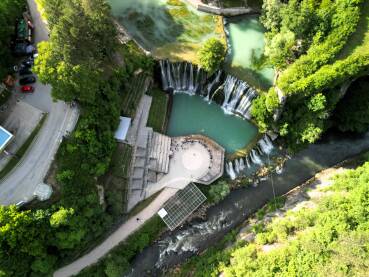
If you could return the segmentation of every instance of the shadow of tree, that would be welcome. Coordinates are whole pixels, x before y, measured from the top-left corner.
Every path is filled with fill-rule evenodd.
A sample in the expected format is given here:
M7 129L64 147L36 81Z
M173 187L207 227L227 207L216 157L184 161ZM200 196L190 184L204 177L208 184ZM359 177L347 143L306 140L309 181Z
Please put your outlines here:
M250 68L246 68L239 66L232 66L229 64L225 66L225 71L230 74L231 74L240 79L245 81L252 86L259 90L268 90L273 84L273 80L271 80L264 76L261 72L254 70Z

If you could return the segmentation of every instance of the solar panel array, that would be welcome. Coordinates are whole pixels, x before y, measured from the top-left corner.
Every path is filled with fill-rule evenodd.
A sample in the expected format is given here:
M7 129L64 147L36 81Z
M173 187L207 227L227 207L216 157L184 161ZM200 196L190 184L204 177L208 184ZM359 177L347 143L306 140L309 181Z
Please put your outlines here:
M159 212L163 220L170 230L174 230L178 226L185 221L185 219L195 211L206 199L205 195L192 183L191 183L183 189L179 191L171 198L167 201Z

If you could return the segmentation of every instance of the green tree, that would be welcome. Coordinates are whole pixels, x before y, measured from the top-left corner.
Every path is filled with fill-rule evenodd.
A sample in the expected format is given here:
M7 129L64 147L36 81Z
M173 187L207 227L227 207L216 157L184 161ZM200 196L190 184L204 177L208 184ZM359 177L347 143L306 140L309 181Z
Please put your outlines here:
M52 214L50 218L50 225L55 228L63 225L67 225L70 218L74 213L74 212L73 208L67 209L66 209L62 207L60 209Z
M214 38L209 38L204 44L199 51L198 56L200 64L200 66L206 70L207 71L212 73L213 72L220 67L223 62L225 57L226 51L224 44L219 40Z
M0 271L4 272L6 276L26 276L32 266L35 271L43 272L43 268L47 267L49 268L53 267L54 262L54 258L48 254L47 249L48 242L51 238L51 234L48 228L48 211L42 211L33 212L29 211L20 211L14 206L5 207L0 205L0 237L2 238L0 241ZM32 264L35 259L41 260L46 259L41 267L39 263Z
M348 81L367 72L369 64L369 54L365 51L357 52L344 56L338 56L344 47L350 43L350 37L361 24L360 17L365 18L367 10L363 5L363 0L348 1L344 0L331 1L299 0L283 1L269 0L264 2L262 21L267 29L265 50L266 58L278 71L276 87L269 90L267 94L253 102L252 113L262 132L269 128L279 131L291 150L298 150L310 143L315 143L332 124L331 114L335 122L342 121L341 130L359 129L364 130L367 124L365 118L365 104L361 103L360 108L351 101L353 108L335 109L339 99L339 88ZM281 107L272 104L276 90L280 91L286 98L285 104ZM271 120L273 113L278 112L279 118L278 122ZM333 115L341 110L343 116L338 119ZM358 119L356 127L353 118ZM352 116L348 116L348 112L352 112ZM277 15L272 11L278 11ZM274 111L270 110L274 106Z
M49 13L53 20L49 41L40 43L38 47L39 51L39 56L35 63L34 69L43 83L51 84L53 88L52 92L54 98L70 101L76 99L81 102L92 103L96 100L96 91L98 91L103 80L103 65L111 55L115 52L116 45L116 31L111 19L109 7L105 1L101 0L87 1L71 0L63 1L55 1L45 2L45 10L50 9L60 9L56 13Z
M267 55L269 60L275 67L280 68L286 68L287 64L293 61L294 56L293 49L296 43L295 38L295 34L289 30L285 30L280 32L271 38L269 43L265 46L265 55Z
M26 3L24 0L2 0L0 3L0 65L0 81L8 72L13 62L13 59L11 53L10 43L13 36L15 32L15 28L16 19L20 18Z
M209 195L213 202L216 203L217 203L222 200L230 193L230 189L228 184L224 181L221 181L217 183L212 185L209 191Z

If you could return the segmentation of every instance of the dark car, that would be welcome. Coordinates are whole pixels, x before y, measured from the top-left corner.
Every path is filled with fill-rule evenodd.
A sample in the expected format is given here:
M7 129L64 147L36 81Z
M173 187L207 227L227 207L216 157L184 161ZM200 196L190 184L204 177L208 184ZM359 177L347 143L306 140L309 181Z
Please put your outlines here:
M22 85L24 85L31 84L36 82L36 78L33 76L28 76L30 77L26 77L19 80L19 84Z
M27 67L29 67L33 66L34 62L34 61L33 57L28 57L27 59L22 62L22 66L23 65Z
M21 67L19 71L19 75L28 75L32 74L32 71L27 67Z

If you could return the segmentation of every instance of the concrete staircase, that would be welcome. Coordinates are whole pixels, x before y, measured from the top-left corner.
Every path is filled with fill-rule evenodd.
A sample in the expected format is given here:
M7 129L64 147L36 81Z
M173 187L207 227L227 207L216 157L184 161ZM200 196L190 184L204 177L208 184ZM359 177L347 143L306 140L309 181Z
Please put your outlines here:
M168 173L169 169L169 158L170 154L171 138L162 134L154 132L152 142L152 146L150 150L150 161L149 168L154 171L161 173Z
M161 134L154 132L152 128L146 126L152 100L150 96L144 95L139 104L135 117L127 135L128 143L133 146L133 154L128 193L128 198L127 211L131 210L137 203L145 199L146 195L145 196L146 187L158 181L163 175L169 171L169 158L170 154L171 138Z

